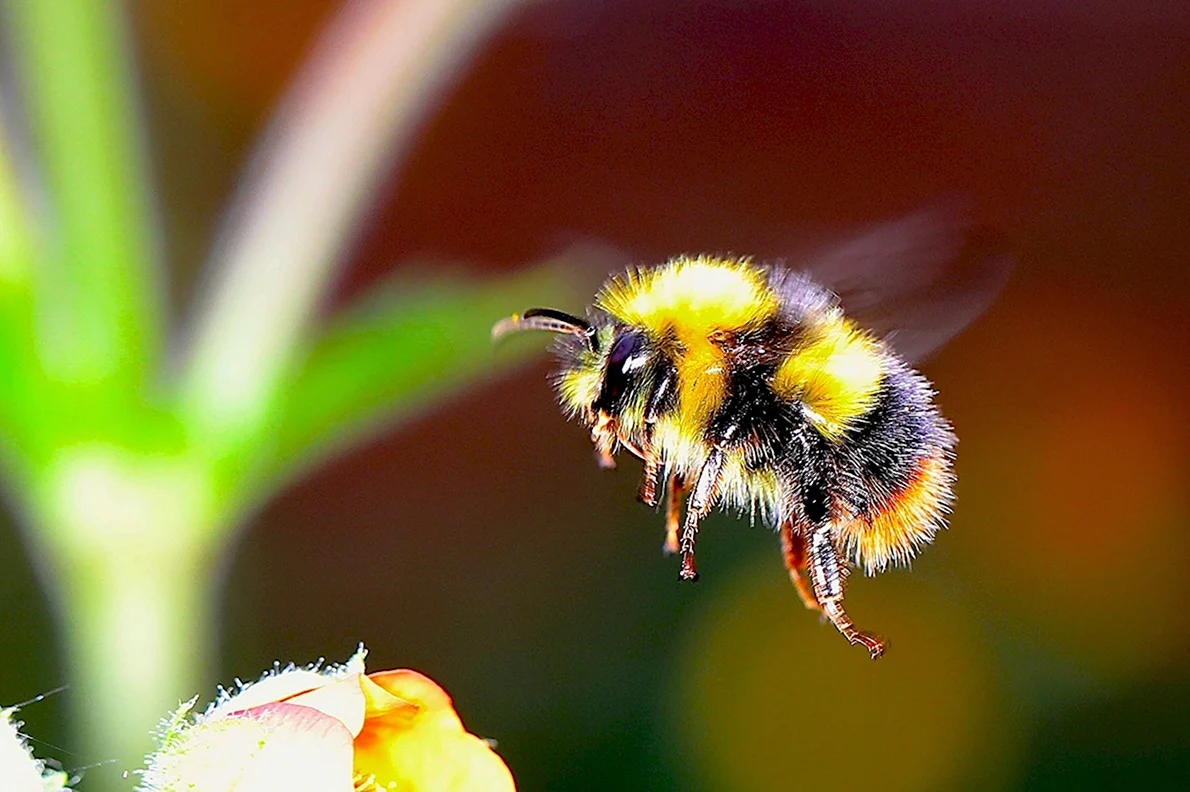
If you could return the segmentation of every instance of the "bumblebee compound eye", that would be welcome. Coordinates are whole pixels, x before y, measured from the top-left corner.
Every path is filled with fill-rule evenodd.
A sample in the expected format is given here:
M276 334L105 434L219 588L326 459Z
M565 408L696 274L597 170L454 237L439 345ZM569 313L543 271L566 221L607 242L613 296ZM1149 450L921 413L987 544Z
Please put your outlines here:
M599 398L595 406L597 410L614 412L622 397L637 383L649 361L649 353L647 341L643 334L628 330L618 336L609 350Z

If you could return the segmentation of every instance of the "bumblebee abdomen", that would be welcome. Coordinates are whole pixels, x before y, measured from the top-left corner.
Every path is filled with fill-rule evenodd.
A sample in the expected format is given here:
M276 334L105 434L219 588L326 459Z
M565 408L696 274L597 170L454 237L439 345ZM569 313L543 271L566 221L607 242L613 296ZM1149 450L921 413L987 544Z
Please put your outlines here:
M842 521L838 527L839 537L846 554L871 575L881 571L891 564L906 564L922 545L929 543L942 526L952 498L953 473L948 451L936 448L933 453L916 461L911 477L906 485L889 493L877 504L864 513Z
M940 529L951 499L953 435L935 405L929 383L879 343L844 326L833 340L813 342L817 349L796 364L796 370L807 375L792 393L780 387L779 374L795 369L787 360L775 366L753 365L733 370L719 409L706 424L704 435L726 451L729 461L724 476L724 502L761 515L775 524L790 518L806 533L823 524L833 524L841 549L870 573L907 561ZM695 458L680 468L693 471L702 463L701 445L692 445L685 453ZM820 352L822 347L837 350L841 358L831 359Z
M838 489L842 510L851 514L839 522L840 539L850 558L870 573L880 571L890 564L907 562L942 527L952 499L954 435L933 402L933 393L926 379L891 356L872 408L849 433L838 450L839 468L847 473L848 481Z

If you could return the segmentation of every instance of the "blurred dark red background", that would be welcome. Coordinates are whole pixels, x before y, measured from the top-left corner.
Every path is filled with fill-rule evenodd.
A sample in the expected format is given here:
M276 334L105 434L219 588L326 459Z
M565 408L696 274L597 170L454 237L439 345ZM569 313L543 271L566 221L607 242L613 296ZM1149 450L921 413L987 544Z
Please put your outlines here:
M1018 266L1003 299L925 367L959 433L959 499L951 528L906 572L855 581L848 599L856 620L891 637L890 656L875 665L805 613L785 581L773 535L723 515L707 525L698 587L677 584L675 563L660 556L661 518L634 502L635 465L610 475L595 470L584 431L559 417L541 365L442 405L298 483L253 520L227 573L222 681L253 676L276 660L344 659L361 640L371 648L371 667L414 666L441 681L472 731L495 738L524 790L681 789L1172 789L1190 775L1190 618L1189 373L1190 5L1173 2L736 2L574 1L530 4L488 45L430 121L411 159L368 216L335 300L342 304L412 256L459 258L488 273L514 269L576 239L601 238L648 262L687 250L781 255L808 228L843 232L942 200L966 200L975 219L1005 233ZM178 309L184 313L221 212L258 131L335 4L219 1L200 4L135 2L132 17ZM53 656L48 617L24 562L13 565L7 596L29 600L26 631ZM33 693L58 685L53 664L11 658L4 673ZM54 704L22 716L61 731Z

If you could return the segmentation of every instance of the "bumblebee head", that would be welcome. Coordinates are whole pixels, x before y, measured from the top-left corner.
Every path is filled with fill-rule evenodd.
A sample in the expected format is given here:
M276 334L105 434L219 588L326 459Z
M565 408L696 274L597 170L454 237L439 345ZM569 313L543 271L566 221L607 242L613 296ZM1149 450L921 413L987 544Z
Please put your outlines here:
M600 434L635 428L643 411L645 384L654 374L656 353L647 333L641 329L615 322L601 315L594 323L559 311L536 308L501 321L492 328L494 338L519 330L545 330L560 334L555 349L561 363L557 385L562 406L570 415L579 417Z

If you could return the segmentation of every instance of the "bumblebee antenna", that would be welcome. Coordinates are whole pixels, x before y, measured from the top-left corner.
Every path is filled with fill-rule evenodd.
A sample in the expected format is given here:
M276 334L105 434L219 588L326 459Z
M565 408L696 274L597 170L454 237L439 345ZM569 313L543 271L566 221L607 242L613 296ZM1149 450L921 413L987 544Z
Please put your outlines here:
M596 351L596 345L594 328L585 320L557 310L541 308L533 308L497 322L493 327L491 333L494 340L512 332L527 330L542 330L579 336L592 351Z

